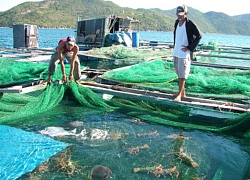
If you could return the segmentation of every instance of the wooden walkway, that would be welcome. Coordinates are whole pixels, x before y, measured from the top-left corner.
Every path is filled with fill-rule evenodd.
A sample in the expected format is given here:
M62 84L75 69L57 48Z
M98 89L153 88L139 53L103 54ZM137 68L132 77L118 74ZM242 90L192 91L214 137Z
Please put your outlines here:
M110 85L87 81L81 81L80 84L82 86L90 89L94 92L103 95L103 98L116 96L121 98L135 100L142 100L155 103L161 105L169 105L178 108L185 107L189 107L191 115L195 113L202 113L206 116L224 118L235 117L241 113L250 112L250 104L243 104L235 103L228 101L222 101L190 97L183 98L181 102L175 102L173 94L161 93L163 92L145 90L130 88L123 87L116 85ZM42 82L44 81L37 80L37 81L30 82L28 83L10 86L4 88L0 88L0 94L7 93L16 93L23 94L45 89L48 86ZM60 81L55 83L61 83Z
M211 67L216 68L232 69L246 70L250 70L250 67L248 66L243 66L229 65L217 64L211 63L207 63L195 61L192 61L191 64L195 66ZM163 60L169 61L173 61L173 57L162 57Z
M35 81L26 82L28 83L16 84L11 84L1 85L0 88L0 93L16 93L23 94L32 92L40 90L45 89L47 85L43 83L43 80L33 80Z
M250 104L243 104L233 103L229 101L221 101L191 97L183 98L181 102L175 102L172 94L163 93L154 91L144 90L129 88L118 86L115 83L110 85L100 82L96 83L95 81L90 83L86 81L81 81L83 87L87 87L91 89L95 92L105 94L109 94L113 96L118 96L124 98L129 98L142 100L151 101L164 104L172 103L170 105L179 106L200 107L204 109L210 109L215 110L219 112L223 111L240 113L249 112L250 110ZM46 88L45 84L41 83L41 80L35 80L33 81L22 84L8 85L0 87L0 93L21 93L19 94L27 93L39 90ZM238 66L230 65L232 66L218 64L204 63L193 61L192 63L193 65L219 68L235 69L250 70L250 67ZM100 70L84 69L81 74L87 74L89 80L102 75L106 70ZM50 55L41 52L40 57L46 58ZM162 60L172 61L172 57L163 57ZM29 54L20 54L23 55L27 55ZM232 58L231 56L226 58ZM128 68L127 66L122 68ZM51 48L49 51L51 52ZM29 55L33 55L32 53Z
M197 56L212 57L224 58L233 59L246 60L250 60L250 57L233 56L225 55L221 55L211 54L211 52L221 52L221 53L224 51L200 51L195 55ZM250 55L249 53L245 53L241 52L239 53L235 52L231 52L227 51L227 53L242 54L246 54ZM225 51L224 52L225 54Z
M97 93L113 95L113 96L117 96L128 99L136 99L156 102L159 103L165 103L180 106L198 107L207 108L220 111L224 111L241 113L248 112L250 111L250 104L247 105L223 101L219 101L215 100L205 99L190 97L183 98L181 102L176 102L175 103L173 94L169 94L158 92L154 92L146 90L142 90L130 88L127 88L114 85L109 85L94 83L82 82L82 86L89 88L95 92Z

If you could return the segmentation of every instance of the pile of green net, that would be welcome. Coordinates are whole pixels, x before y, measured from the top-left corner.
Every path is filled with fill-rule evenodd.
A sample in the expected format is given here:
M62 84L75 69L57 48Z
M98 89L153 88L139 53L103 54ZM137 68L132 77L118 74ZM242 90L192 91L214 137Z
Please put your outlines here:
M0 58L0 67L1 65L0 74L0 85L1 87L5 87L7 85L17 84L21 84L27 82L28 82L34 79L44 78L46 74L48 67L48 65L46 64L41 63L39 64L37 63L23 62L14 61L10 59Z
M110 109L111 107L104 102L102 98L89 89L78 85L73 82L66 84L52 84L47 86L46 89L38 94L38 92L34 93L24 94L10 94L6 93L2 94L0 102L0 123L4 123L15 120L20 120L23 118L48 111L48 110L52 109L60 103L65 97L70 96L74 97L76 101L85 107L104 109Z
M0 93L0 123L7 123L11 121L20 120L23 118L48 111L58 105L64 99L68 99L65 97L72 96L78 102L84 106L93 108L106 109L112 108L106 104L102 98L89 89L84 87L80 86L74 82L69 82L65 84L58 84L54 83L47 85L45 89L32 92L26 94L10 93ZM2 68L0 71L0 84L1 88L9 87L17 85L22 85L26 83L31 82L36 79L46 80L47 74L48 64L40 63L20 62L8 59L1 58L0 63ZM57 69L53 77L54 80L61 80L61 75L60 68ZM66 68L66 72L69 72L70 67L67 63Z
M163 49L150 48L144 49L132 48L128 48L123 45L112 45L114 46L98 48L94 48L88 51L81 52L81 54L86 55L95 56L95 57L111 59L117 59L130 60L128 61L134 60L138 61L139 60L148 60L156 58L169 56L172 55L172 51L171 49L161 48Z
M191 73L186 82L186 93L190 96L210 97L224 99L249 99L250 93L250 71L236 70L218 69L206 67L191 66ZM112 70L107 72L102 76L105 78L121 82L121 85L131 85L172 93L178 93L178 79L174 70L173 62L164 61L160 59L156 59L155 61L147 61L134 65L129 68L124 68L119 70ZM230 94L230 97L227 95Z

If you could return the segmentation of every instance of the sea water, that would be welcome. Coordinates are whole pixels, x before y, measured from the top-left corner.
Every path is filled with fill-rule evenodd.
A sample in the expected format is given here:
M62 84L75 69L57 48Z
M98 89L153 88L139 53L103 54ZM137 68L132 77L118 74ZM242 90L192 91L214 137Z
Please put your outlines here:
M52 48L56 47L60 39L71 35L74 36L76 35L75 29L40 29L42 28L38 29L38 43L40 48ZM240 47L250 47L250 36L238 35L215 34L212 34L204 33L200 43L203 44L207 44L210 42L215 42L219 45L237 46ZM173 42L173 32L164 32L160 31L156 32L152 31L141 31L139 32L140 40L156 41L167 42ZM13 48L13 29L11 28L0 28L0 47Z
M48 127L58 127L58 130L63 129L69 132L75 132L75 135L56 136L50 137L71 144L68 159L70 159L69 164L65 164L65 169L51 169L46 172L46 167L51 165L45 164L43 170L37 170L21 177L18 179L86 179L93 166L98 165L102 165L111 169L112 173L110 179L125 180L137 180L158 179L147 171L135 173L133 168L149 168L155 167L161 164L164 169L170 169L177 165L179 174L178 176L180 180L193 179L221 179L220 176L227 180L242 180L250 173L246 172L249 162L249 141L246 139L232 136L228 134L218 134L210 132L184 128L180 128L145 122L120 112L113 111L105 112L87 108L73 102L61 104L53 109L41 115L33 116L12 125L27 131L38 133L43 131ZM60 39L75 34L75 29L39 29L38 41L40 48L51 48L55 47ZM201 43L207 43L213 41L220 45L226 45L250 47L250 36L213 34L204 34ZM199 166L195 168L189 166L179 158L174 155L173 146L176 141L173 137L181 132L186 136L190 138L184 141L184 149L193 159ZM140 38L144 40L157 41L172 42L173 36L172 32L142 32L140 34ZM12 28L0 28L0 47L13 48L13 35ZM166 179L176 179L177 174L166 175ZM149 147L140 149L131 154L131 149L138 147ZM77 171L71 174L72 167L76 167Z

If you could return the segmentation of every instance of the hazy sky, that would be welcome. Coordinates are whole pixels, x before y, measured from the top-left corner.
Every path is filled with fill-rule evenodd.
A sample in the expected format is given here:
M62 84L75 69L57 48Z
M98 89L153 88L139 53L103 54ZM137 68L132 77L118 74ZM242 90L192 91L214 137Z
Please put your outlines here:
M0 0L0 11L5 11L15 6L17 6L17 5L27 1L31 2L32 1L42 1L40 0Z
M107 1L112 1L118 5L122 7L139 8L159 8L165 10L169 10L175 8L179 5L184 4L191 7L196 9L204 13L210 11L222 12L231 16L250 13L250 9L249 2L246 0L104 0ZM0 0L0 11L5 11L17 5L27 1L42 1L40 0Z

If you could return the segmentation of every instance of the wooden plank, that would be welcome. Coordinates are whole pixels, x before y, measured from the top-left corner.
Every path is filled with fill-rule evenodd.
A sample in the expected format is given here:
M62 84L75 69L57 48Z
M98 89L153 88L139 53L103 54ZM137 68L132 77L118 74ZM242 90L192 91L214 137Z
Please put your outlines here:
M22 86L11 86L13 87L2 88L1 87L0 92L5 93L20 93L20 91L22 88Z
M33 55L31 54L2 54L1 57L6 58L11 58L24 57L29 57Z
M45 89L47 86L47 84L38 84L40 85L35 85L27 87L25 87L21 89L20 90L20 94L23 94L32 92Z
M23 57L21 58L28 57L34 57L32 58L37 57L42 57L48 55L46 56L51 56L51 54L42 52L25 53L19 54L21 53L15 53L11 52L14 54L1 54L0 56L6 58L18 58Z
M243 54L250 55L250 52L246 52L234 51L226 50L228 51L222 50L211 50L211 52L225 53L232 54Z
M164 56L158 56L157 54L151 55L148 54L146 58L146 53L145 55L143 58L143 59L139 57L138 58L134 57L133 59L131 58L125 57L127 58L115 58L111 55L105 54L90 54L90 52L86 51L79 51L78 54L79 55L83 56L88 57L99 59L115 60L119 60L123 61L121 60L128 61L138 63L138 62L147 61L153 60L158 58L162 58ZM142 48L141 50L143 50Z
M215 55L211 54L208 52L204 52L200 51L200 52L195 55L197 56L212 57L224 58L233 59L248 60L250 60L250 58L248 57L239 57L233 56L219 55Z
M248 70L250 70L250 67L248 66L236 66L228 65L218 64L206 63L202 62L192 61L191 64L197 66L211 67L215 68L219 68L232 69ZM162 60L171 61L173 61L173 58L169 57L163 57Z
M217 95L203 95L202 97L206 99L211 99L215 98L217 99L221 97L223 100L232 101L238 100L250 104L250 97L248 97L243 95L237 96L239 97L223 96L224 95L220 96L219 94ZM118 81L104 78L101 76L97 76L91 79L97 83L107 85L118 85L122 86L123 84L123 82ZM162 91L156 88L151 87L149 88L143 86L142 87L145 91L145 88L150 91L152 92L156 91L158 92L162 92ZM137 88L132 82L131 86L133 86L133 88L137 89ZM138 84L138 89L142 89L140 88L141 86L139 85ZM196 94L192 95L195 96L196 96ZM129 86L124 86L127 87ZM165 93L164 91L163 93Z
M182 98L184 102L199 103L218 104L216 105L229 106L227 105L231 106L245 108L250 108L250 105L246 105L235 103L220 101L213 100L207 99L198 98L190 97L185 97L187 98ZM168 94L159 92L154 92L142 90L136 89L127 88L118 86L112 86L112 90L113 89L124 91L127 91L136 93L145 94L152 96L156 96L158 97L171 99L173 100L174 98L172 94Z
M82 76L84 74L85 75L89 78L94 78L100 75L102 75L106 72L108 71L106 70L99 69L101 70L95 69L90 69L86 68L81 71Z
M192 61L191 64L197 66L211 67L215 68L219 68L232 69L246 70L250 70L250 67L246 66L234 66L230 65L216 64L206 63L194 61Z
M10 87L0 88L0 92L3 93L16 93L23 94L36 91L39 90L45 89L47 85L46 83L43 83L43 80L33 80L35 81L28 82L26 83L13 86Z
M218 49L228 49L241 50L249 50L250 52L250 48L246 47L238 46L232 46L224 45L220 45L219 44Z
M28 50L42 51L54 52L57 50L54 48L29 48Z
M51 58L51 55L44 55L42 56L37 56L25 58L18 60L16 61L21 61L36 62L45 62L43 61L48 62L49 62Z
M17 86L10 87L6 88L2 88L1 87L0 92L5 93L16 93L23 94L32 92L44 89L46 88L46 85L40 84L41 85L36 85L22 88L22 86L17 87Z
M163 102L167 103L171 102L174 105L183 105L197 107L202 107L214 109L221 111L229 111L241 113L245 112L250 111L250 105L246 105L228 102L211 100L206 99L194 98L191 97L185 98L180 102L175 102L172 94L168 94L164 93L147 91L135 89L121 87L115 86L96 84L92 84L84 83L83 86L91 89L96 92L100 93L109 94L125 98L134 98L142 100L158 102L165 103Z

